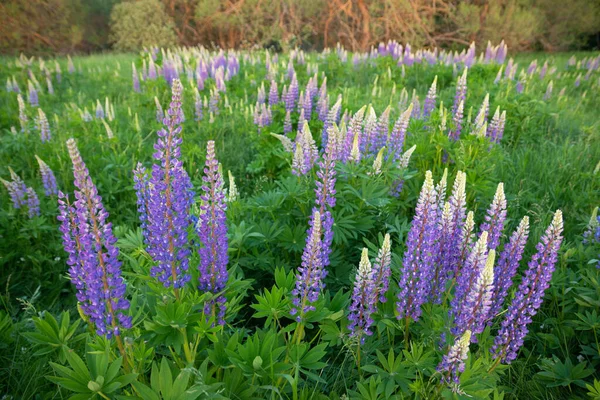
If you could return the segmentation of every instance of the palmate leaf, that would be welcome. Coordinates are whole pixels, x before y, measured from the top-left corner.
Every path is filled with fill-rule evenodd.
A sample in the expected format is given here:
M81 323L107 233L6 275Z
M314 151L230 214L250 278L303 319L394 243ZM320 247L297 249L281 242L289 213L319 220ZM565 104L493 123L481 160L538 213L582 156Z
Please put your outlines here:
M108 350L103 352L93 351L87 345L86 355L87 365L74 351L70 350L66 352L66 360L69 367L50 362L50 366L58 376L47 376L46 378L52 382L68 390L76 393L76 396L87 396L87 398L96 398L101 392L104 396L115 394L121 389L129 385L137 378L137 374L133 373L127 374L121 374L121 368L123 360L120 356L110 364Z
M262 295L255 295L257 303L252 304L251 307L256 310L253 316L255 318L266 318L265 327L270 328L274 321L280 319L287 314L289 307L289 300L284 295L286 291L285 289L274 286L271 290L265 289Z
M71 325L69 312L65 311L61 315L58 322L49 312L45 313L43 318L35 317L32 318L37 332L27 332L23 333L24 337L33 344L36 349L35 355L43 355L52 353L58 350L59 362L64 363L66 359L66 354L71 344L85 338L88 335L85 333L75 336L75 334L82 320L76 319Z
M567 386L574 384L581 387L585 387L586 383L582 380L594 373L594 369L588 368L586 362L579 363L574 366L569 358L566 359L564 363L557 357L555 356L551 359L546 359L542 361L541 366L542 371L537 374L545 383L548 387Z

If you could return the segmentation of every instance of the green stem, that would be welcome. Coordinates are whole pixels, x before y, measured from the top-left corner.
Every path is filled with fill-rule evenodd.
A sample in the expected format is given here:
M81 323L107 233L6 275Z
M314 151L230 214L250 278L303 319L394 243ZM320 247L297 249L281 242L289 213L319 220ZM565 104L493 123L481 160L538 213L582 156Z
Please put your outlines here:
M408 348L409 344L408 345L409 339L409 329L410 319L407 315L405 318L405 329L404 336L406 348Z
M183 336L183 342L184 352L186 357L186 361L190 364L194 364L194 358L190 348L187 336L187 332L186 328L181 328L180 330Z

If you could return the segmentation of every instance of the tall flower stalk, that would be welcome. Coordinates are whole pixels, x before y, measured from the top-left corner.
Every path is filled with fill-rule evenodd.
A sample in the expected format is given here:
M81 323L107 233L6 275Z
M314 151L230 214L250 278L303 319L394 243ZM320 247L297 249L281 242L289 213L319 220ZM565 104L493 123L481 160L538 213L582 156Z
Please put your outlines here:
M523 255L524 250L529 233L529 217L525 216L521 221L516 231L512 234L510 239L500 254L494 278L494 291L492 297L492 303L488 317L490 324L492 319L496 315L501 311L504 301L513 282L513 279L516 274L518 267Z
M426 300L431 289L431 279L433 274L435 246L438 235L437 218L438 209L437 202L437 194L435 189L431 171L427 171L425 179L416 208L416 212L406 242L407 248L404 255L402 272L399 284L400 291L396 305L399 319L406 318L406 329L405 334L407 339L410 319L416 321L420 318L422 305Z
M207 141L207 153L204 171L199 222L198 232L201 244L199 251L200 259L200 265L199 290L210 292L217 296L213 301L207 302L204 311L207 316L212 316L218 324L224 325L226 297L220 293L225 289L228 278L227 266L228 262L228 244L226 220L226 198L223 177L219 169L219 164L216 158L214 141Z
M491 370L493 370L500 362L510 364L517 356L518 351L523 344L528 331L528 326L542 304L545 291L549 286L552 274L558 259L558 251L562 242L563 224L562 212L557 210L550 225L536 247L537 252L533 255L523 278L507 311L491 351L496 361Z
M131 328L131 317L125 314L129 307L129 301L125 298L126 286L121 274L121 263L118 259L119 250L115 245L116 239L112 231L112 224L107 221L108 217L96 188L90 177L88 170L73 139L68 139L67 145L73 165L75 190L75 201L72 205L65 194L59 191L59 217L64 247L69 255L67 262L72 282L77 290L77 298L83 312L94 326L98 335L103 335L108 338L115 337L122 355L127 359L120 335L123 328Z
M485 218L486 222L482 224L480 228L481 232L488 232L489 235L488 240L488 245L489 249L495 249L498 247L503 230L507 212L506 210L507 204L504 192L504 187L503 183L500 183L497 188L494 198Z
M58 194L57 184L55 176L53 172L47 164L36 155L34 156L38 162L41 178L43 184L44 190L46 196L52 196Z
M302 263L296 275L296 284L294 290L291 292L293 305L290 313L295 316L297 321L303 323L307 312L315 310L314 304L317 300L324 286L323 280L327 272L323 269L322 254L322 239L321 216L318 210L314 209L310 220L306 243L302 257Z
M354 337L358 339L361 345L363 344L366 336L372 335L370 328L373 323L371 316L376 310L377 297L375 291L375 285L373 271L367 248L363 248L358 270L356 274L350 308L348 329L350 330L350 337Z
M179 298L179 289L192 279L188 271L190 250L188 246L188 228L191 222L190 215L190 209L193 197L191 191L192 185L180 159L181 132L182 128L181 98L183 89L179 80L174 78L172 86L172 101L163 121L166 127L158 131L158 139L154 147L156 151L153 156L157 162L153 165L150 179L147 185L138 182L138 188L147 187L147 193L143 193L138 190L138 202L143 197L147 203L147 249L156 264L151 269L151 275L159 280L166 287L174 287L175 297ZM143 173L137 176L143 180Z

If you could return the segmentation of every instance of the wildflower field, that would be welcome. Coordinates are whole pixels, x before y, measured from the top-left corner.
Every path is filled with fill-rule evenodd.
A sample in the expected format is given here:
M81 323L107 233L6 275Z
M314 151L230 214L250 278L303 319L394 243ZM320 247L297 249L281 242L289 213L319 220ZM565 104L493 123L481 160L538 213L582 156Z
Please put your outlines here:
M1 399L447 399L600 399L600 173L600 54L511 54L504 44L456 52L420 49L390 41L367 53L352 53L340 47L319 52L211 51L203 48L149 49L139 54L112 54L67 58L0 58L0 78L7 86L0 94L0 370Z

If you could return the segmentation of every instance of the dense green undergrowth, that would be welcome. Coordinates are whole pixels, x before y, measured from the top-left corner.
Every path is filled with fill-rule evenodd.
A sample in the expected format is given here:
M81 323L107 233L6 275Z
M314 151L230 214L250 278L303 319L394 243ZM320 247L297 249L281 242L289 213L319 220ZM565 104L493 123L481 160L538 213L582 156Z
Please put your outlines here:
M252 120L257 90L265 79L264 52L239 56L241 71L228 80L216 114L196 122L193 85L182 76L184 88L181 160L199 197L208 140L214 140L222 171L231 171L240 194L237 200L228 204L229 270L227 325L213 326L199 317L206 294L196 291L198 254L191 257L192 281L177 302L148 276L152 261L146 251L138 217L132 170L139 161L150 167L157 131L163 126L156 119L155 96L166 111L172 93L164 79L142 81L140 94L132 90L131 63L141 70L142 57L130 55L100 55L73 59L76 71L69 74L66 60L60 59L62 81L53 80L54 94L40 93L39 105L49 119L52 139L43 144L33 122L35 107L27 106L29 132L21 132L16 93L0 92L0 177L9 180L9 167L40 195L40 215L30 219L25 211L14 209L7 191L0 191L0 392L11 398L68 398L76 387L85 399L110 386L104 397L135 396L142 398L362 398L440 398L551 399L600 398L600 315L600 269L596 268L599 247L583 241L583 234L600 197L600 75L567 64L571 55L526 55L514 57L524 71L532 58L557 69L540 79L538 71L524 79L523 92L518 92L519 77L494 83L500 65L478 63L469 69L465 117L472 122L485 96L489 92L490 118L497 106L506 111L506 128L498 145L464 130L459 141L451 141L441 126L440 100L450 109L459 72L443 64L399 67L391 57L380 57L356 66L332 54L306 54L306 64L294 63L301 89L318 66L319 82L325 73L331 106L341 94L342 108L352 114L370 103L378 116L390 105L390 122L395 121L410 101L413 89L422 101L437 75L438 105L430 120L411 119L404 149L417 145L407 169L401 172L405 185L398 197L390 195L390 185L400 177L394 163L385 162L381 176L371 174L372 158L357 165L338 164L332 250L325 289L301 333L290 312L290 296L301 259L314 197L316 170L298 178L289 171L293 157L270 132L283 134L285 111L282 105L272 108L273 124L259 130ZM435 369L447 349L438 341L450 321L445 307L426 304L421 320L411 325L409 343L403 322L395 319L395 299L408 233L426 171L438 182L447 167L450 183L459 171L466 172L467 206L480 224L499 184L503 181L509 210L501 243L505 243L524 215L530 218L531 231L519 272L524 271L556 209L563 210L564 238L552 280L517 358L512 364L494 369L489 351L501 317L479 335L461 379L461 395L442 385ZM50 166L63 193L73 193L73 174L65 140L74 137L108 213L120 249L135 328L123 334L129 359L123 360L112 341L98 336L80 318L60 236L56 197L44 197L35 154ZM369 249L373 259L388 232L392 239L392 279L387 303L380 305L375 317L375 334L361 346L348 339L346 315L363 246ZM1 59L0 81L15 78L25 96L29 68L44 87L37 59L28 67L19 67L13 59ZM115 137L108 138L106 124L96 117L84 122L85 108L94 116L97 100L104 106L106 97L114 108L114 120L107 122ZM323 122L314 114L308 124L318 145ZM195 337L194 355L184 354L186 329ZM279 75L285 75L288 55L279 55ZM214 83L210 78L200 96L209 96ZM82 382L69 384L58 378L62 373ZM553 84L552 96L544 97L550 80ZM577 54L577 60L597 55ZM292 113L294 128L299 114Z

